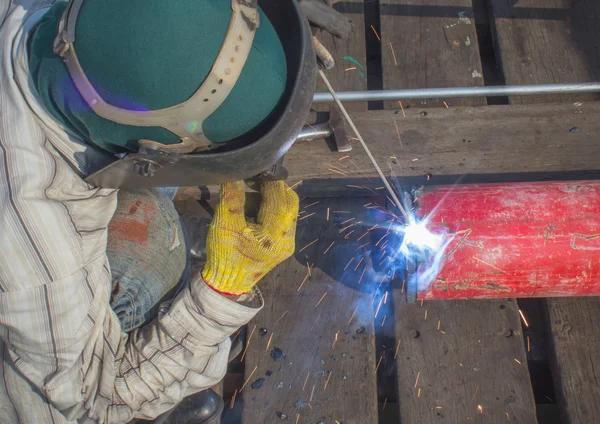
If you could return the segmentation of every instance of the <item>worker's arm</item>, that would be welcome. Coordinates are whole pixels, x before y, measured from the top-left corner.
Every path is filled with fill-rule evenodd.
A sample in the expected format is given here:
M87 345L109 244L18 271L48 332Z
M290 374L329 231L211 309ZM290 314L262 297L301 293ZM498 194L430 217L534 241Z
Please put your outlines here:
M219 272L211 273L211 289L199 275L173 301L168 310L151 323L128 334L122 333L119 321L109 305L111 286L110 266L106 257L106 227L116 205L116 192L91 188L66 166L60 155L49 146L44 147L25 141L19 147L3 145L4 166L0 167L0 207L3 235L0 245L0 336L15 367L58 409L71 419L87 416L102 422L126 422L134 418L151 418L172 407L185 396L214 385L225 373L230 343L229 335L252 318L258 310L228 299L216 291L219 287ZM236 279L232 271L222 277L228 288L248 290L266 272L264 266L257 266L251 281L245 278ZM234 259L228 249L219 247L217 238L211 250L221 252L218 260L213 261L215 269L223 269L221 259ZM242 253L238 248L253 246L247 230L243 230L243 245L236 245L235 257ZM228 230L228 216L210 231ZM219 210L240 214L238 209L228 207L226 197ZM282 232L294 232L289 228L282 228Z

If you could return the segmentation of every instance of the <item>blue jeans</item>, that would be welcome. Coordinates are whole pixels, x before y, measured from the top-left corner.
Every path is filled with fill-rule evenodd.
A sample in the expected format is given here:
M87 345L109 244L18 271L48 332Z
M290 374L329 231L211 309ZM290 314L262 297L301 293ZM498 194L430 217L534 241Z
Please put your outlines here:
M123 332L130 331L155 318L161 303L174 297L178 290L187 284L190 278L191 270L187 232L172 202L173 192L169 193L158 189L119 190L117 209L108 229L108 241L107 252L113 279L113 288L110 305L120 320Z

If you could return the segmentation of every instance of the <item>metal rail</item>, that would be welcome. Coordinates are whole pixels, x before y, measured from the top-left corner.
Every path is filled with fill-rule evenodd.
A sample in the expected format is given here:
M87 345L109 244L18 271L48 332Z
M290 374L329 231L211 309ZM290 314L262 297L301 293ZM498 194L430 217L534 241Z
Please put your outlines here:
M504 86L493 86L471 87L413 89L397 90L364 91L346 92L338 92L337 95L341 101L369 101L442 98L481 97L490 97L520 95L563 94L586 93L600 92L600 82L592 82L590 83L548 84ZM326 92L315 93L312 103L334 103L333 95Z

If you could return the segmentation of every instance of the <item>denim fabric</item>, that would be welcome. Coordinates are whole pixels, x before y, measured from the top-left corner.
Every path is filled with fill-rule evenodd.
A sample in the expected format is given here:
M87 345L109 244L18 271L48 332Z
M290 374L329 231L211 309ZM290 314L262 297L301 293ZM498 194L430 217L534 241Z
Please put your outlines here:
M172 196L156 189L119 190L117 209L108 229L108 242L107 251L113 279L113 292L111 298L111 306L121 322L122 331L127 332L142 325L156 317L161 303L172 298L180 287L188 282L191 271L189 253L189 241L183 224L173 205Z

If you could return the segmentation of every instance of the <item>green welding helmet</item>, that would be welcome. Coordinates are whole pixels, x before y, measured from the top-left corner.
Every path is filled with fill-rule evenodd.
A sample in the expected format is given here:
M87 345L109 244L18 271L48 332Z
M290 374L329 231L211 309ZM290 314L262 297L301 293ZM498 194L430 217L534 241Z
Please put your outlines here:
M91 110L103 119L127 126L144 127L160 127L177 136L181 142L173 144L164 144L157 140L145 139L138 140L139 151L114 158L114 162L90 175L86 180L96 186L110 188L132 188L218 184L252 177L269 170L279 161L291 146L304 123L312 102L314 90L316 67L310 31L307 23L294 0L269 1L260 7L268 18L281 42L285 55L287 74L286 85L279 103L266 119L253 129L238 138L224 142L211 142L204 129L204 123L223 103L231 93L243 71L261 20L256 0L231 0L231 18L219 52L209 72L197 90L186 100L178 104L158 110L131 110L112 104L103 99L88 77L77 56L76 25L84 0L71 0L63 12L53 48L63 59L73 83ZM251 111L251 101L245 106Z

